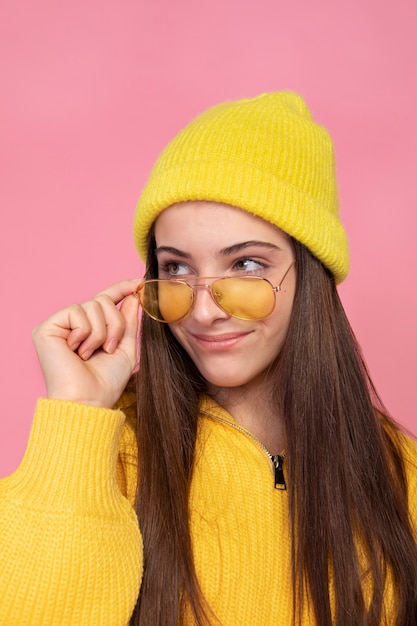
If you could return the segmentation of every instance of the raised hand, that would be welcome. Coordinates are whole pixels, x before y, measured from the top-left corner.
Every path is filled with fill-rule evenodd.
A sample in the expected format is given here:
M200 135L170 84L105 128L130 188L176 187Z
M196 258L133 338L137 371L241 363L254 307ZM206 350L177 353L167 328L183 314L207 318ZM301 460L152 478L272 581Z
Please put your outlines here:
M140 280L128 280L116 284L96 295L92 300L80 305L72 305L58 312L36 327L33 332L33 339L45 380L48 398L67 400L111 408L120 396L137 363L138 298L134 294Z

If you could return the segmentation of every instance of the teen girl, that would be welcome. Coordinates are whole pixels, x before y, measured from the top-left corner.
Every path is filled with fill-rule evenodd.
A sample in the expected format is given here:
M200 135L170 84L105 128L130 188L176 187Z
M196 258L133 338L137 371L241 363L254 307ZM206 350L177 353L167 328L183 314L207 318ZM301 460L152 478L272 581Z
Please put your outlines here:
M335 288L349 273L346 237L338 215L332 144L327 132L314 122L302 98L284 91L218 105L197 118L172 141L158 160L139 202L134 227L136 246L147 264L145 279L119 282L83 305L69 306L36 328L34 337L49 396L39 401L27 453L17 473L1 482L0 553L0 622L9 625L40 624L175 626L179 624L259 626L295 624L325 626L417 625L417 451L415 442L403 434L378 401ZM137 359L138 307L142 308L139 372L134 375Z

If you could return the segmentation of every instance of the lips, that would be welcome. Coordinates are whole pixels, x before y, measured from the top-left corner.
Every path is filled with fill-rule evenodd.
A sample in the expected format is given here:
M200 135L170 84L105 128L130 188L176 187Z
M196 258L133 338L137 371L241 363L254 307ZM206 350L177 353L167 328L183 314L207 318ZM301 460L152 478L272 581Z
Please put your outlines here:
M251 332L239 332L213 335L199 334L192 334L191 337L198 345L209 351L226 350L235 347L237 344L251 333Z

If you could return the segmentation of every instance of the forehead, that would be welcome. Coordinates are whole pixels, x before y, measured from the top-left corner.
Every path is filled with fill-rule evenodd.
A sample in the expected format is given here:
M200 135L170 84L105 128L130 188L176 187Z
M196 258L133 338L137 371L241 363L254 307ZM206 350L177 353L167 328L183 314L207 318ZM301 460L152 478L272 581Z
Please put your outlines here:
M155 235L158 245L175 245L180 247L196 241L206 245L231 245L237 241L250 240L269 241L278 245L289 242L289 237L281 229L259 217L239 208L220 203L199 201L174 204L160 214L155 223Z

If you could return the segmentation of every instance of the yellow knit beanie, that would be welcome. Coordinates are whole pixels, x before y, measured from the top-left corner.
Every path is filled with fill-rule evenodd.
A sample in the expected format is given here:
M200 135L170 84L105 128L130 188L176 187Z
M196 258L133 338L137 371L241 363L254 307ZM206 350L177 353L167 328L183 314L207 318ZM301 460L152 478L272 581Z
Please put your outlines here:
M338 203L332 142L326 130L314 122L304 101L299 95L289 92L274 92L260 95L254 98L219 104L200 115L170 142L157 161L138 203L134 223L135 244L143 259L146 255L147 239L151 226L160 213L174 203L201 200L224 203L246 210L272 223L302 243L331 270L338 284L348 275L349 261L346 235L338 216Z

